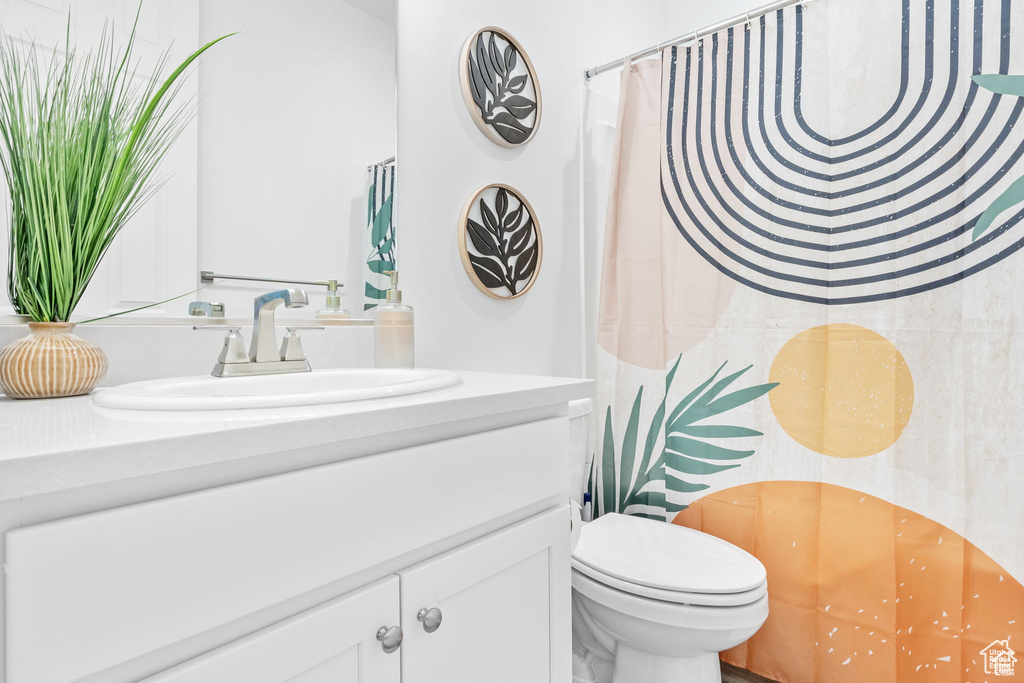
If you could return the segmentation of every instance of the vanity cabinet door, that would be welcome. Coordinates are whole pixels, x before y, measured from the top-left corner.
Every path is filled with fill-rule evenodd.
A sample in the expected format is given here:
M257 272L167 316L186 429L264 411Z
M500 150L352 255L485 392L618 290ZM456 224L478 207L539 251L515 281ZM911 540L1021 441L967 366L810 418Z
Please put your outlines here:
M563 683L571 679L569 530L570 520L567 506L534 517L400 573L402 596L402 626L405 636L402 651L403 683ZM440 612L441 622L433 632L428 632L424 622L417 618L421 610L435 610ZM430 621L435 621L439 612L432 612Z
M387 654L375 636L379 628L397 626L399 619L399 580L393 576L331 601L153 677L145 679L145 683L225 683L231 681L250 683L398 683L401 679L400 649Z

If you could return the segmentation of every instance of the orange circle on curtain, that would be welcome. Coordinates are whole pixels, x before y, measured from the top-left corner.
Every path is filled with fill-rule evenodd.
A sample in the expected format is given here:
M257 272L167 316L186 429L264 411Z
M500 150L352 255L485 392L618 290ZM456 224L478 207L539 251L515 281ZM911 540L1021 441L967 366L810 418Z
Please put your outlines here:
M889 340L866 328L849 324L829 324L801 332L784 345L773 362L769 380L780 385L768 395L777 421L789 435L803 446L827 456L849 458L870 456L888 448L896 442L910 418L914 400L913 382L909 368L901 353Z

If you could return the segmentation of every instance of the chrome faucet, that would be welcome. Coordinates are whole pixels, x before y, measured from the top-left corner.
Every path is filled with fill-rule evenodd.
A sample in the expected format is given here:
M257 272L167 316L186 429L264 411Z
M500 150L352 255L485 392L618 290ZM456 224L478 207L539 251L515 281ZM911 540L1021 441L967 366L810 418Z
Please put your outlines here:
M304 290L298 289L285 289L266 293L254 299L254 310L253 331L249 353L251 363L260 363L281 361L282 357L278 351L275 327L275 311L280 305L284 304L286 308L299 308L308 305L308 299Z
M283 289L261 295L254 300L253 333L247 354L238 327L208 326L193 328L228 331L221 354L211 374L217 377L228 377L307 372L311 370L301 345L297 330L304 329L323 329L323 327L305 326L289 327L282 344L278 347L275 326L275 310L283 304L286 308L298 308L308 305L307 293L300 289Z

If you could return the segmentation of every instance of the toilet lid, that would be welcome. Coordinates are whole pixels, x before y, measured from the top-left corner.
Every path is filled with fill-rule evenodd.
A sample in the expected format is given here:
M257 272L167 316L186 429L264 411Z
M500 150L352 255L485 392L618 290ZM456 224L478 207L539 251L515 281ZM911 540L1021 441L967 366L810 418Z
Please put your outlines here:
M611 512L583 526L579 542L573 554L574 564L586 566L597 572L631 584L664 590L690 593L723 594L744 593L758 588L767 581L765 568L756 558L732 544L711 535L681 526Z

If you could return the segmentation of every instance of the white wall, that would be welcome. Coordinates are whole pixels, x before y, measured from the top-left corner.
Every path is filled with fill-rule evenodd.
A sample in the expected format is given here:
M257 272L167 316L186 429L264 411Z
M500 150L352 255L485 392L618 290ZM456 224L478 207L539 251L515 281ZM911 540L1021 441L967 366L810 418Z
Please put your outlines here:
M666 12L666 19L665 24L666 34L663 40L670 39L739 15L764 5L765 1L755 0L717 0L713 2L702 2L698 0L665 0Z
M400 0L398 8L398 82L401 98L398 119L400 185L398 202L399 258L407 300L417 310L417 364L424 366L575 376L583 375L583 296L581 286L580 114L585 68L661 39L665 15L664 0L621 1L529 0L513 3L490 0ZM535 285L527 295L514 301L493 300L477 290L465 274L456 245L456 222L465 201L478 187L495 182L506 182L522 191L535 208L544 238L544 262ZM487 24L505 28L523 44L537 68L543 99L543 118L535 138L523 148L509 150L492 144L476 129L461 96L457 63L464 40Z
M365 166L395 155L395 27L339 0L307 0L285 3L270 0L202 0L199 31L204 38L239 30L245 32L227 41L216 59L206 59L200 68L199 155L199 268L224 273L307 279L343 279L343 304L355 313L362 310L362 229L366 211ZM250 313L253 296L275 286L228 284L211 287L197 295L200 299L226 302L229 317ZM312 309L323 306L323 289L309 289ZM290 313L309 317L309 309Z

